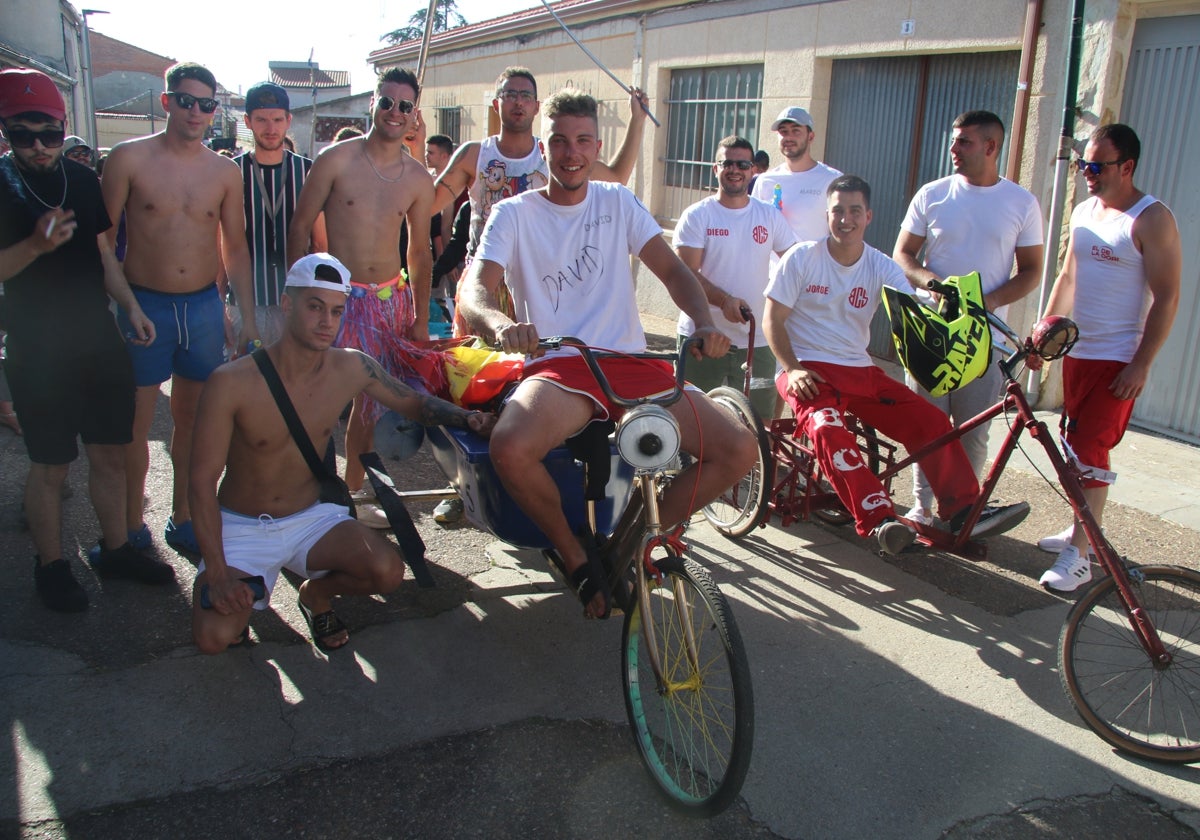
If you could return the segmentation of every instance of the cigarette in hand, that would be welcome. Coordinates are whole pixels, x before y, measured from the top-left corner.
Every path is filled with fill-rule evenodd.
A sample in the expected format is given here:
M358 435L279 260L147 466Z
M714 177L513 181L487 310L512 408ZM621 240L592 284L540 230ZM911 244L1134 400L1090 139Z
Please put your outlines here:
M47 226L45 233L45 237L48 241L50 239L56 225L57 217L52 217L50 221Z

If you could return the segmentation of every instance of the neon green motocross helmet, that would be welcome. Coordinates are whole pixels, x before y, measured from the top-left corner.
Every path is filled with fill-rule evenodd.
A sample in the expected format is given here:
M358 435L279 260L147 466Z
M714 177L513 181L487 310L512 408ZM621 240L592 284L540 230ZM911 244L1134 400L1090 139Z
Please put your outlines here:
M986 371L991 359L991 331L986 318L980 276L976 271L960 277L949 277L942 281L941 297L936 308L925 305L912 296L884 287L884 302L890 319L891 329L901 363L919 384L934 397L941 396L972 382Z

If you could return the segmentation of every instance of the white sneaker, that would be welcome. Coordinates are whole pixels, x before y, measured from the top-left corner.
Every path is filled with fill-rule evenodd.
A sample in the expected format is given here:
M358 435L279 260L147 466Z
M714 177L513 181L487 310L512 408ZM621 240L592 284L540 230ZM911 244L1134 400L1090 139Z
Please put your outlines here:
M391 526L383 509L377 505L371 504L356 504L357 520L364 525L371 528L383 530L390 530Z
M1039 581L1040 585L1050 591L1058 593L1072 592L1092 580L1091 557L1082 557L1077 548L1068 544L1059 554L1057 560L1051 568L1044 572Z
M1048 553L1057 554L1061 553L1067 546L1071 545L1074 534L1074 523L1060 533L1038 539L1037 547Z
M919 505L912 508L905 514L903 518L923 526L933 526L933 518L930 512Z

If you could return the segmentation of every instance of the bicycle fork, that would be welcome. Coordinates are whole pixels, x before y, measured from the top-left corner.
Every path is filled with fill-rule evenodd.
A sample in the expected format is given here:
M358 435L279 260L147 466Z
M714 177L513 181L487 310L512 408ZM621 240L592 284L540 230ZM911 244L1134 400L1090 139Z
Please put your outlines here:
M697 641L695 637L690 607L684 582L676 577L671 579L674 598L674 606L684 640L688 664L688 677L684 680L672 680L666 672L662 661L655 625L652 619L651 578L660 586L663 577L653 565L652 552L661 546L673 557L682 557L684 546L677 533L664 533L660 522L656 482L648 474L638 474L635 479L642 497L645 514L645 526L635 567L636 589L647 653L660 697L698 687L700 665Z

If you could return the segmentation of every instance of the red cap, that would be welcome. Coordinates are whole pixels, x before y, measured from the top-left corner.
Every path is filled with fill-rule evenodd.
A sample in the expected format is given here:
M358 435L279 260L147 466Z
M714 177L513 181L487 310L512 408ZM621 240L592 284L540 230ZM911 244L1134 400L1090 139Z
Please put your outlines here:
M26 112L37 112L58 120L65 120L66 114L65 105L61 92L49 77L37 71L28 69L9 69L0 72L0 118L7 118Z

